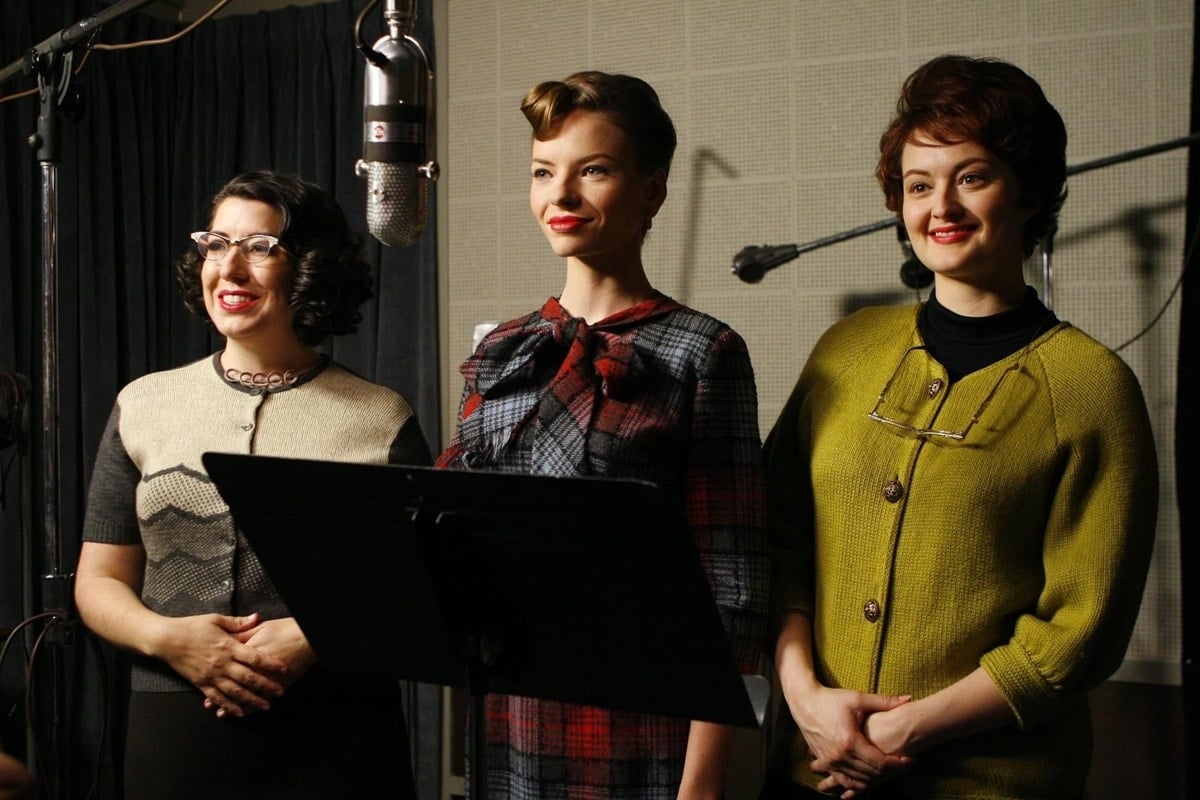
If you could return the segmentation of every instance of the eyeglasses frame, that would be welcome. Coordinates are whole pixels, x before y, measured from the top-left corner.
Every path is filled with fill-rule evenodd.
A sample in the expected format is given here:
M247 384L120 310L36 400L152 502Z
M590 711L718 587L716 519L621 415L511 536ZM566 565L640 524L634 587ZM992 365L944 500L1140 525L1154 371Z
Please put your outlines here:
M884 385L873 408L866 416L870 419L897 428L920 439L927 439L931 437L940 437L959 442L963 441L974 426L978 424L987 408L997 395L1001 386L1011 373L1019 371L1029 348L1025 348L1020 357L1006 367L963 429L958 432L935 429L924 429L886 417L878 412L883 404L886 394L898 375L906 359L912 352L920 350L928 351L927 345L914 345L905 350L892 373Z
M244 259L250 263L260 263L270 257L275 248L280 246L280 238L271 234L258 233L252 234L236 239L232 239L222 234L210 231L196 231L188 235L196 243L198 250L201 245L201 237L214 237L226 242L227 252L235 247ZM266 253L260 258L252 258L241 246L241 242L259 238L268 240L270 246ZM205 252L200 254L205 260L218 261L223 260L224 256L213 258Z

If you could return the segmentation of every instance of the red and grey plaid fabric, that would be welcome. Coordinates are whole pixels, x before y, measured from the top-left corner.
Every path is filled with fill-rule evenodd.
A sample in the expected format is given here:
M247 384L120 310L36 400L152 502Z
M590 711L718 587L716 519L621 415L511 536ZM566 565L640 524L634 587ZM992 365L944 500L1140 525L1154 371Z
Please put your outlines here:
M488 469L567 476L595 475L647 480L678 494L739 664L744 672L758 672L765 630L768 576L761 455L754 376L744 340L728 326L661 295L592 325L569 315L553 297L539 311L495 328L461 367L465 385L455 436L436 463L443 468ZM529 800L560 798L674 798L680 783L689 721L492 694L488 701L488 781L490 797Z

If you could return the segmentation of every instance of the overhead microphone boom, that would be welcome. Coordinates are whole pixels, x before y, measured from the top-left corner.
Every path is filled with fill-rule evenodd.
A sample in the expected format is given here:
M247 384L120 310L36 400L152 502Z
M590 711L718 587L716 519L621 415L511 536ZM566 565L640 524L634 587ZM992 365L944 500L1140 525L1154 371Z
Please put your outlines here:
M887 219L865 225L803 244L748 246L739 251L733 261L732 272L745 282L752 283L760 282L767 271L796 258L802 253L899 224L898 218L892 217Z

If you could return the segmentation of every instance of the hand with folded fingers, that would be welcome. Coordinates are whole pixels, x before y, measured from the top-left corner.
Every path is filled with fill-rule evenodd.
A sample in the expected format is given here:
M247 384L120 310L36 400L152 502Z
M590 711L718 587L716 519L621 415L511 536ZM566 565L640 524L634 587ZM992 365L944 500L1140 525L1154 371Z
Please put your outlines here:
M214 708L217 716L242 717L251 712L268 710L272 700L282 696L285 677L290 669L287 662L268 651L243 642L239 636L261 624L257 613L241 617L216 614L206 614L172 619L169 632L164 639L161 657L177 672L198 687L205 696L205 707Z

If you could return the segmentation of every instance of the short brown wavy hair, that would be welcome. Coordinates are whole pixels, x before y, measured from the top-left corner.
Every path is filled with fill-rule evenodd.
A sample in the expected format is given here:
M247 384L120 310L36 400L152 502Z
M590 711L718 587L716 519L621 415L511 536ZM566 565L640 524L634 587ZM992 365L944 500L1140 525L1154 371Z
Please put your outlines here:
M644 80L633 76L592 71L581 71L573 74L560 81L546 81L532 88L522 101L521 109L533 129L533 138L543 141L556 135L564 118L576 110L587 110L602 114L623 131L638 160L640 169L649 175L659 169L668 174L677 142L677 135L670 117L663 108L655 90Z
M880 139L876 176L885 195L886 208L900 214L903 200L901 157L905 145L917 132L945 144L975 140L1015 171L1020 189L1020 205L1037 210L1026 224L1022 238L1026 256L1057 225L1057 216L1066 198L1066 129L1060 114L1048 101L1038 83L1020 68L997 59L944 55L923 64L906 79L901 91L894 116Z
M288 173L268 170L257 170L240 174L229 180L212 198L207 219L209 226L217 208L225 199L233 197L264 202L276 209L284 220L280 240L290 257L289 306L294 312L293 327L299 339L307 345L315 345L332 335L342 335L355 331L363 316L356 309L373 296L373 280L370 266L361 256L362 238L351 230L344 212L334 198L319 186ZM191 313L211 323L204 302L200 273L204 260L193 245L177 261L175 267L185 306Z

